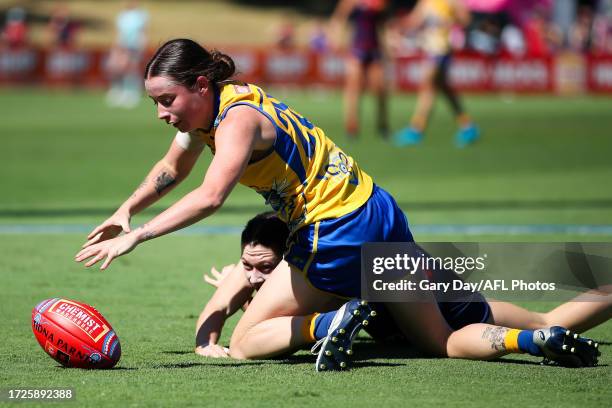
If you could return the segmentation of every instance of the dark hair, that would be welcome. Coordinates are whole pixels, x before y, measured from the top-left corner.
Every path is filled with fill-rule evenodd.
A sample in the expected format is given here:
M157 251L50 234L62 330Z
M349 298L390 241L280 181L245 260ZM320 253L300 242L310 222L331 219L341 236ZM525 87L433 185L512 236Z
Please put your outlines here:
M289 233L286 223L279 219L275 212L265 212L258 215L248 221L241 235L241 248L243 249L247 244L254 245L260 244L273 250L278 255L282 256L285 251L286 243Z
M216 50L209 51L191 39L175 39L167 42L159 48L147 64L144 73L144 79L155 76L163 76L171 79L177 83L190 88L194 86L198 76L203 76L213 83L217 83L228 79L235 74L235 65L231 57Z

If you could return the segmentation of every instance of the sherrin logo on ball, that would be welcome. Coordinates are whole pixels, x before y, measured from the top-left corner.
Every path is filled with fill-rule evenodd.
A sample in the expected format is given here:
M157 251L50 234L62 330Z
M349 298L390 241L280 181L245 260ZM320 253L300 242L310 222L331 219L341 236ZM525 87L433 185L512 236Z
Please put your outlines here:
M100 368L111 368L119 361L121 354L121 349L118 337L106 319L92 306L72 300L57 298L43 300L32 311L32 329L39 344L51 357L66 367L72 367L93 369Z

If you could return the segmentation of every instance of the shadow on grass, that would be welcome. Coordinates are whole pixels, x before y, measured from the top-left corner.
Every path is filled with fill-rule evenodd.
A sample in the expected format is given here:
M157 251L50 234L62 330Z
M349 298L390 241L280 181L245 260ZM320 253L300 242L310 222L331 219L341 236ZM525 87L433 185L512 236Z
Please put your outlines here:
M534 361L503 358L493 360L489 361L489 363L495 363L510 364L521 365L542 366L546 366L540 362ZM598 364L597 366L589 367L579 367L576 369L590 369L604 367L608 367L608 364ZM552 364L551 367L567 368Z
M371 367L397 367L406 365L408 363L371 361L381 359L397 359L401 360L420 359L428 359L437 360L441 358L428 356L409 344L400 342L380 343L366 338L355 340L353 347L355 352L352 366L356 368ZM215 363L195 362L159 365L154 368L188 368L196 366L208 366L226 368L255 365L259 366L266 365L286 364L293 365L307 365L314 364L316 356L304 353L279 356L265 360L256 360L249 362L237 363L233 360L221 360ZM499 358L486 363L509 364L531 366L540 366L541 362L508 358ZM192 351L176 350L171 350L161 352L167 354L181 355L192 354ZM603 345L610 345L610 342L599 342ZM607 364L601 364L595 367L607 367Z
M190 362L180 363L160 364L152 366L151 368L158 369L178 369L191 368L200 366L204 366L214 368L231 368L249 366L257 366L270 364L272 362L266 361L238 362L230 359L224 361L219 359L218 362L213 363L203 362Z
M120 367L105 368L79 369L81 368L68 367L61 365L56 365L55 368L57 369L61 369L72 370L72 369L88 371L129 371L138 370L138 368L134 367L124 367L118 366Z

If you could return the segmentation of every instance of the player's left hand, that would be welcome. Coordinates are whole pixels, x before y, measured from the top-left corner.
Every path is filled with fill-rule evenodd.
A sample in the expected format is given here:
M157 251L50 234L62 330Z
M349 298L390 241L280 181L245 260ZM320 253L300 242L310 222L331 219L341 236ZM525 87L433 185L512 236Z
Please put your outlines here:
M89 267L104 259L100 269L105 270L115 258L130 252L138 245L139 241L134 233L127 234L92 245L81 250L75 257L75 262L82 262L89 259L85 264L86 267Z
M235 264L231 264L223 267L220 273L215 267L211 267L210 276L205 273L203 276L204 281L215 287L220 287L222 283L236 266Z

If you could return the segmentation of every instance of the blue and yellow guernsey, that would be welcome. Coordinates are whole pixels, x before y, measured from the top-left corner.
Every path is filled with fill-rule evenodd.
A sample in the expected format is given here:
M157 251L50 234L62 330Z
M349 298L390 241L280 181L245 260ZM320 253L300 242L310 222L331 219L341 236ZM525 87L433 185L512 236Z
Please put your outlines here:
M440 56L448 54L451 50L450 37L450 30L455 22L455 18L453 6L449 0L423 0L422 10L424 15L424 22L422 44L424 51L428 54L434 56Z
M224 119L229 109L241 105L249 106L257 110L269 119L276 129L276 140L269 154L257 161L249 163L239 182L253 189L264 197L266 201L288 225L292 233L301 227L321 220L337 218L353 211L362 206L369 198L373 189L373 182L370 176L361 170L351 157L347 155L328 138L321 129L313 125L310 121L255 85L236 82L220 84L218 91L218 108L214 124L210 132L191 133L209 146L214 154L215 150L215 130Z

